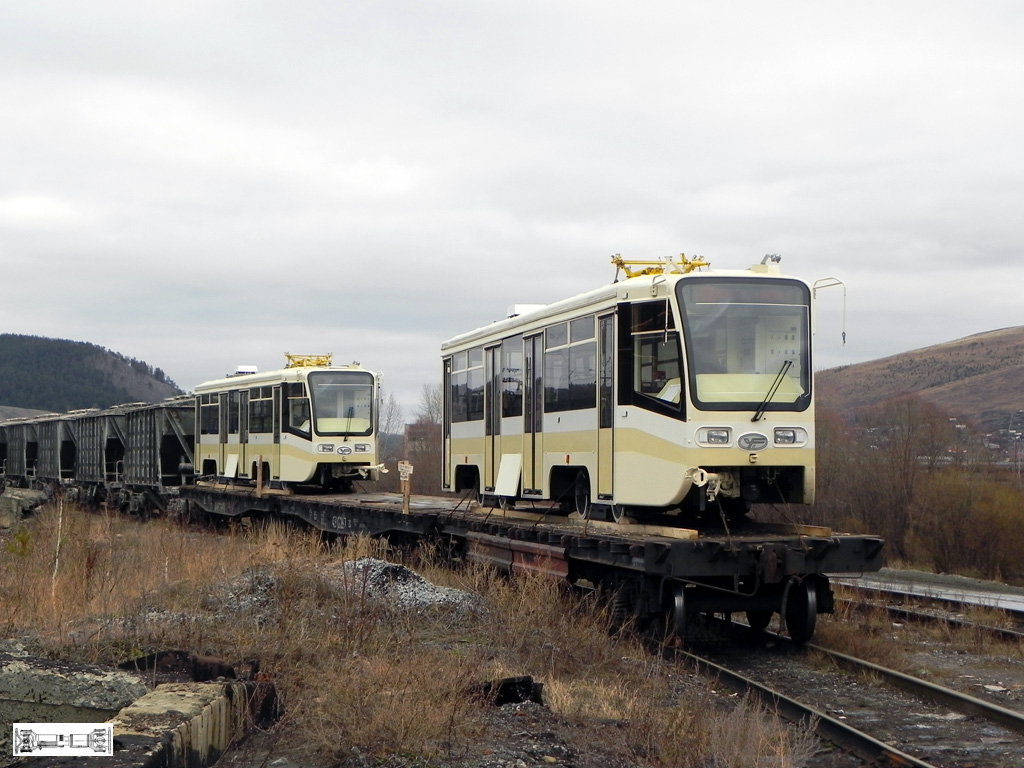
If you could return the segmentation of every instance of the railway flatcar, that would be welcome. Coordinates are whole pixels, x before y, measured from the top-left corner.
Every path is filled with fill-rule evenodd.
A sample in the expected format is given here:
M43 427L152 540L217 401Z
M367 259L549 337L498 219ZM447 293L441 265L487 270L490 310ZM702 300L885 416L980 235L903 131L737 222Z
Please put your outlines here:
M667 513L739 520L755 502L811 504L814 497L814 408L811 365L812 289L805 281L782 274L778 257L768 257L748 270L711 270L707 261L683 258L642 262L611 259L627 278L598 289L545 306L510 309L508 318L452 338L442 344L444 406L443 487L454 492L471 489L504 505L521 500L560 500L564 508L586 517L599 513L614 520Z
M195 387L197 409L196 470L201 477L247 481L260 486L314 486L328 490L346 491L356 479L376 480L383 469L378 457L377 431L379 375L358 365L332 366L330 356L288 355L289 364L284 369L266 372L245 371Z

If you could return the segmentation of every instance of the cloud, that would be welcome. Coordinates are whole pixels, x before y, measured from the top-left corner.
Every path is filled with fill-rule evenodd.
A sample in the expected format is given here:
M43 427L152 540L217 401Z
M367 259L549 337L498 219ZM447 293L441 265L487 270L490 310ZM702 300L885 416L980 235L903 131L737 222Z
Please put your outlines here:
M656 2L627 8L604 0L565 3L386 0L369 4L186 2L163 6L101 0L95 3L7 3L0 7L0 165L0 251L6 281L33 287L0 304L0 330L86 339L152 363L186 387L221 374L241 361L276 367L285 351L328 351L382 370L410 413L424 381L438 381L440 341L503 316L508 304L555 301L612 280L611 253L637 258L700 253L722 268L744 268L768 253L783 253L785 270L812 280L834 274L848 285L847 346L839 344L840 302L822 304L819 365L867 359L1022 321L1019 216L1024 194L1024 94L1015 82L1024 64L1024 13L1016 2L866 2L858 5Z

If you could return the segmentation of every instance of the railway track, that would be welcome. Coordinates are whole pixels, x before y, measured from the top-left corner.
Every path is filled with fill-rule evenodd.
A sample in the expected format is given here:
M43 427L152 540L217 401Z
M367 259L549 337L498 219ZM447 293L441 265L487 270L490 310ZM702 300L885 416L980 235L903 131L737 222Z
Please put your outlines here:
M942 624L1008 642L1024 643L1024 607L1017 606L1017 596L1010 594L1004 599L997 593L989 593L982 601L965 596L957 598L955 590L934 591L929 594L920 594L898 587L853 584L840 581L836 602L837 608L850 614L882 610L894 620L927 624Z
M1002 584L915 572L884 571L878 574L868 574L855 578L837 577L836 583L852 594L864 598L870 597L890 603L936 606L961 611L966 608L989 609L1001 612L1020 625L1024 625L1024 589L1006 586Z
M818 646L795 647L784 638L772 636L771 648L735 645L698 653L680 651L694 667L735 689L756 695L766 706L793 722L814 722L816 735L835 749L818 757L814 765L842 768L861 764L947 768L1007 768L1024 765L1024 714L918 678Z

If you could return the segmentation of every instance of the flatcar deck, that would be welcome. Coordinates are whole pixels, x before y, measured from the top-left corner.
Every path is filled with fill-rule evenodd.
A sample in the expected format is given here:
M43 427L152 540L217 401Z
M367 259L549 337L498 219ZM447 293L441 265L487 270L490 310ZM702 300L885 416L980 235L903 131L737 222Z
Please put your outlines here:
M195 485L181 487L181 497L209 512L234 517L255 513L300 519L327 534L385 536L402 535L459 542L471 559L485 560L505 569L545 570L575 580L601 581L610 572L635 572L656 578L708 584L722 580L738 583L744 579L770 585L809 574L856 573L878 570L882 565L882 540L876 537L836 534L821 526L748 525L735 535L725 531L700 532L685 528L600 522L535 511L469 508L465 500L438 497L412 496L409 515L403 513L399 494L356 494L321 496L256 495L252 490L213 486Z

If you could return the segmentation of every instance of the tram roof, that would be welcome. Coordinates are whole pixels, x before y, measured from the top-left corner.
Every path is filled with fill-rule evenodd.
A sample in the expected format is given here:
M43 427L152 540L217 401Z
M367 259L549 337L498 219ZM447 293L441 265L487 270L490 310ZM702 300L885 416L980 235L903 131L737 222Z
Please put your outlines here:
M316 366L297 366L267 371L247 373L240 373L201 383L194 388L196 393L234 389L244 389L257 386L262 386L284 381L293 382L303 380L310 372L360 372L374 375L373 371L368 370L358 363L348 365Z
M712 277L767 278L800 279L781 274L777 265L757 265L749 269L717 270L705 269L684 274L648 274L631 277L546 305L534 306L529 311L513 315L455 336L443 342L440 349L444 351L495 336L500 337L521 328L543 323L564 314L569 315L574 312L599 304L619 299L628 299L631 292L641 288L644 298L652 298L651 287L655 285L672 285L681 280L703 279Z

